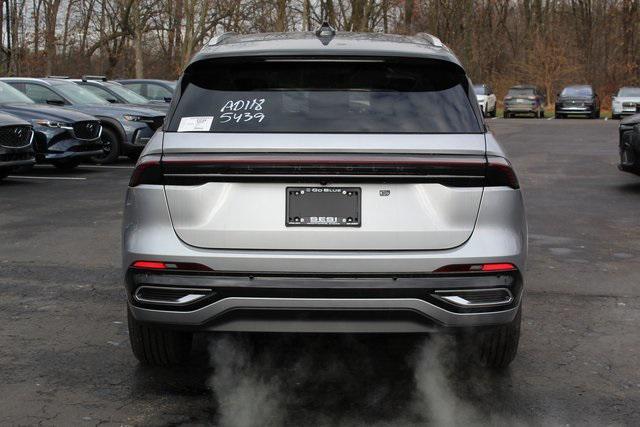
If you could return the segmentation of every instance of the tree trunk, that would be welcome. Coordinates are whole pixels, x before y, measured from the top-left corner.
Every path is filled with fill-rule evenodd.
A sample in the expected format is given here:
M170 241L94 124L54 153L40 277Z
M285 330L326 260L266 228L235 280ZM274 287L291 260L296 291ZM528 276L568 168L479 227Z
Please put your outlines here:
M404 15L404 34L412 34L413 30L413 18L415 5L413 0L405 0Z
M144 62L143 39L143 31L146 23L141 21L140 5L137 1L133 6L132 16L131 17L133 21L133 30L134 32L133 37L134 63L135 77L139 79L144 78Z
M276 18L275 31L280 32L285 32L287 29L287 0L277 0Z
M139 79L144 78L144 65L143 36L142 31L140 27L136 26L133 44L134 49L135 63L135 77Z
M303 31L310 31L311 29L311 7L310 0L302 0L304 1L303 12L302 23L303 21Z
M53 73L56 54L56 33L55 33L57 21L57 16L61 0L44 0L45 12L45 46L46 58L45 75L52 75Z

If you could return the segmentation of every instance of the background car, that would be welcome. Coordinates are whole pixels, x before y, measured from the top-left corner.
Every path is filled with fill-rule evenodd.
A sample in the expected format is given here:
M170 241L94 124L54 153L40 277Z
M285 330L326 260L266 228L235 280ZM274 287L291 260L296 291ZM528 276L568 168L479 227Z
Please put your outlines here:
M31 125L26 121L6 113L0 113L0 179L5 178L14 170L21 167L33 165L35 162L34 154L32 148L32 142L34 133Z
M621 171L628 172L640 175L640 113L621 120L619 127L619 144L620 162L618 166Z
M34 127L34 134L33 148L37 163L48 162L61 169L70 169L75 167L85 159L102 154L102 144L100 138L102 128L99 120L92 116L76 111L54 106L37 104L21 92L5 82L0 82L0 111L11 114L27 121Z
M570 116L583 115L595 119L600 118L600 101L599 97L591 85L574 85L566 87L558 94L555 105L555 119L561 119Z
M510 118L517 114L533 114L534 117L540 118L544 118L544 106L546 102L545 96L539 88L533 85L516 85L509 89L503 101L503 118Z
M98 96L111 103L132 105L139 107L150 108L166 114L169 108L169 104L165 102L158 102L152 101L116 82L107 80L104 76L83 76L82 79L69 79L73 82L85 88Z
M162 126L165 114L151 109L126 105L112 104L90 92L86 89L68 80L49 78L22 78L12 77L0 79L19 90L37 103L62 106L90 114L98 118L102 125L101 139L103 144L103 154L91 157L96 163L109 163L115 161L121 153L132 158L136 158L158 128Z
M478 84L474 86L474 90L476 94L477 100L480 107L485 118L486 117L495 117L497 110L497 101L496 96L491 86L484 84Z
M129 89L153 101L160 102L171 102L176 86L177 82L173 81L156 79L126 79L124 80L115 80Z
M622 87L612 99L612 119L619 119L624 115L634 115L640 107L640 87Z

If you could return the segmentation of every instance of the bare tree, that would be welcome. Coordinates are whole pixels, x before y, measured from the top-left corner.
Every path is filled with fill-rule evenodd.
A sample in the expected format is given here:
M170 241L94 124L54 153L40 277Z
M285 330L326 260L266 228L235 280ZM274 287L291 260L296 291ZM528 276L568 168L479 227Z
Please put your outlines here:
M457 53L474 80L492 83L501 94L515 82L529 82L543 86L551 98L560 85L570 82L589 82L610 93L621 84L640 84L640 0L5 0L1 3L9 7L9 17L3 8L0 17L4 19L0 39L4 56L11 59L11 67L5 72L15 74L77 74L95 72L110 75L127 75L175 78L196 51L213 35L222 31L243 33L313 29L325 20L341 31L370 31L409 34L426 31L435 34ZM6 47L8 37L12 40L11 52Z

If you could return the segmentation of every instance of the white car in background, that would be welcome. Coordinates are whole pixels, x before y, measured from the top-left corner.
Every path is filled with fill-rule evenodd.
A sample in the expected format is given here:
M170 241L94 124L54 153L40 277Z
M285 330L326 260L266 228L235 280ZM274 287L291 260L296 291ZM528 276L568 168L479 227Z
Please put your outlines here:
M640 105L640 87L621 87L618 92L617 95L612 98L612 119L619 119L624 115L631 115L636 114Z
M493 90L489 85L485 84L477 84L479 85L474 85L474 89L477 99L479 105L484 117L496 117L496 113L497 105L496 101L497 99L495 94Z

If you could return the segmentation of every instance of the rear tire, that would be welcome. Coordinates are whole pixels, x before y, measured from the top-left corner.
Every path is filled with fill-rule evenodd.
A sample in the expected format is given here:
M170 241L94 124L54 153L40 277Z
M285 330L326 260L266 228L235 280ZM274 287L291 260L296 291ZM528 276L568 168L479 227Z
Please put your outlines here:
M490 369L497 370L502 370L508 367L515 357L517 353L521 326L521 316L522 308L520 307L513 321L509 324L496 326L482 331L476 336L476 349L479 361L484 366Z
M120 139L116 132L110 128L103 126L101 137L103 148L104 151L102 155L90 157L92 161L98 164L106 164L115 162L118 158L120 153Z
M557 119L562 119L565 117L561 114L557 113L556 112L554 116L556 120Z
M503 118L506 119L510 118L510 116L508 112L504 111L503 114Z
M176 331L146 324L137 321L127 308L127 316L130 341L133 353L140 363L151 366L166 366L182 364L188 360L192 347L193 333Z
M11 171L9 170L0 170L0 180L5 178L9 175Z

